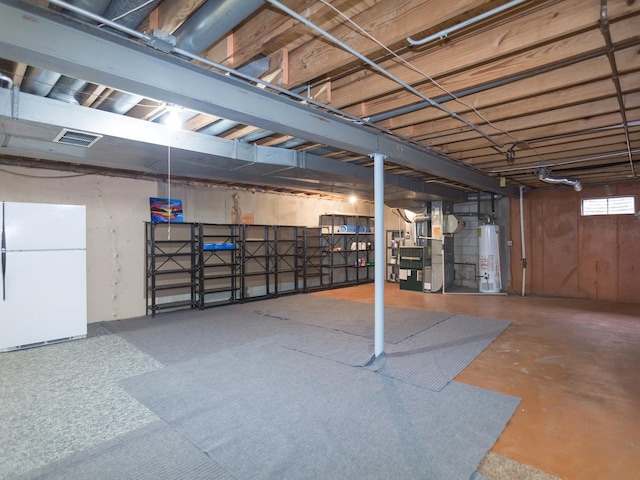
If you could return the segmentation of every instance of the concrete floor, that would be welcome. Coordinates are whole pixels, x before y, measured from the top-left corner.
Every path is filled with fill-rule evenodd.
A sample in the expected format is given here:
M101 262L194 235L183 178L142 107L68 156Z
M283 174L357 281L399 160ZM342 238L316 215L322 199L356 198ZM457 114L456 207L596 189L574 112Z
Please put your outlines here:
M385 301L386 305L467 314L511 321L512 325L469 366L455 379L460 382L520 397L522 404L491 451L563 479L578 480L614 479L619 480L640 478L640 305L572 299L508 296L453 295L432 294L400 290L397 284L386 284ZM316 295L374 303L374 285L369 285L320 292Z

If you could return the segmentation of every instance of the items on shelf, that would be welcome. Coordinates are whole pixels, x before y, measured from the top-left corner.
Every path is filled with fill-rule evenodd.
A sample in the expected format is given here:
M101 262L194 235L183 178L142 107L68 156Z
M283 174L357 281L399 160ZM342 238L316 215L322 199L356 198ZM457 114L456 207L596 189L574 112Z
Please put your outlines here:
M341 214L325 214L320 216L320 223L326 253L323 263L323 283L329 288L373 282L374 276L373 262L374 255L373 242L373 217L368 216Z
M232 250L236 248L236 245L232 243L209 243L207 244L203 244L202 249L206 251L219 250Z

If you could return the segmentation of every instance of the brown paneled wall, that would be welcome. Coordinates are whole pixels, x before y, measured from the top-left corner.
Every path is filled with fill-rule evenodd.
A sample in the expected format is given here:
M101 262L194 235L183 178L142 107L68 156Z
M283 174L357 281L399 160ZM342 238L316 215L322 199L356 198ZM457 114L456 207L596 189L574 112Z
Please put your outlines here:
M524 191L524 219L527 268L525 283L527 294L569 297L640 303L640 218L633 215L597 216L581 217L581 199L608 196L604 186L593 186L576 193L570 186L538 191ZM511 250L511 290L522 292L522 274L519 199L511 199L511 236L513 243ZM636 210L640 210L640 181L609 186L612 195L636 195Z

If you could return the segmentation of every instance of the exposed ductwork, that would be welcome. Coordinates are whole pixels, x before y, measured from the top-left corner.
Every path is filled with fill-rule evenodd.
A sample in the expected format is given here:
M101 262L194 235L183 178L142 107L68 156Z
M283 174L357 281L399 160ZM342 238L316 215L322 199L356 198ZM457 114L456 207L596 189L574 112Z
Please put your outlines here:
M55 72L30 66L26 70L25 75L20 87L23 92L40 96L47 96L51 91L53 87L60 78L62 74Z
M50 98L73 104L79 104L79 100L75 97L80 91L84 89L88 82L70 77L62 76L56 83L54 87L47 96Z
M550 171L546 168L542 167L539 171L538 179L546 183L559 184L564 184L573 186L576 192L582 191L582 186L580 180L560 177L554 177L550 176Z
M83 10L89 11L96 14L101 15L106 11L108 7L112 0L67 0L69 4L73 5ZM74 12L69 12L69 15L79 19L86 20L81 15Z
M84 81L69 77L64 77L57 73L46 70L34 69L26 78L27 88L26 92L49 97L63 102L72 103L78 105L79 102L76 96L88 83ZM94 2L90 0L69 0L70 4L101 16L109 4L109 0L102 0ZM73 12L69 14L77 18L82 18L81 16Z
M160 2L160 0L155 0L150 2L147 0L112 0L104 12L104 17L129 28L136 29Z
M263 0L208 0L180 27L175 31L176 43L179 48L194 54L198 54L219 40L264 4Z
M186 21L174 32L176 43L179 47L196 55L220 39L261 6L263 0L251 1L209 0L204 4ZM143 99L140 95L122 94L112 101L106 101L98 107L99 109L121 114L125 114ZM269 57L262 57L251 63L247 73L257 77L268 70ZM108 18L114 18L131 7L123 8L132 1L120 0L114 7L110 5L104 15ZM149 8L145 7L136 13L136 27L148 13ZM154 2L153 7L159 2ZM266 60L266 67L263 66Z
M125 114L145 98L143 96L120 92L114 92L97 107L97 109L123 115Z
M87 85L86 81L60 75L59 73L30 67L20 88L26 92L59 100L68 103L79 104L78 95ZM110 18L116 18L122 16L117 22L130 28L136 28L149 13L161 0L156 0L145 5L146 0L69 0L68 3L85 11ZM122 105L134 105L141 100L130 99L117 105L118 113L125 113L129 110L122 111ZM69 15L79 18L83 18L80 14L69 11Z

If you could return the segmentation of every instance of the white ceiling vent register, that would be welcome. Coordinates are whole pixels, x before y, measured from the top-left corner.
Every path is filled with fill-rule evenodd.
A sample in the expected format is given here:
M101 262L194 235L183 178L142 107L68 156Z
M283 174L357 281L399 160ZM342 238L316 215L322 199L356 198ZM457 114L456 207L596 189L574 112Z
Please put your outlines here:
M89 148L99 140L103 136L98 134L63 128L53 141L59 143L84 147Z

